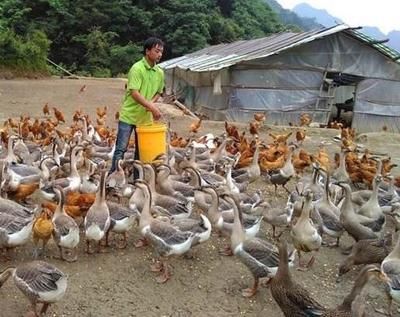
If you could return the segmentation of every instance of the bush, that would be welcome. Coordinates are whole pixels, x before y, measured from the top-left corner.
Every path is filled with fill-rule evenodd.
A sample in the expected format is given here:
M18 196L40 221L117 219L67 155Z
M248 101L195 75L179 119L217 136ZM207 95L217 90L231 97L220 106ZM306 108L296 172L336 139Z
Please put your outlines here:
M46 36L43 32L36 30L24 37L19 36L10 30L0 31L0 66L10 69L14 69L20 72L31 72L48 73L47 62L46 61L50 43Z
M112 77L122 73L127 74L131 66L142 57L142 48L136 44L130 43L124 46L115 45L111 47L110 56L110 65Z

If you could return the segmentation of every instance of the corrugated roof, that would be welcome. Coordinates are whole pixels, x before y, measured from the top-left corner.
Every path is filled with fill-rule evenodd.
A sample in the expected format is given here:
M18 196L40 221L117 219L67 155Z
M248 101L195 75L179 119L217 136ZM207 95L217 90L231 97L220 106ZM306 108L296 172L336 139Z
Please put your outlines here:
M163 62L159 65L165 69L171 69L177 67L181 69L198 72L218 70L231 66L243 61L251 60L266 57L288 49L297 46L343 31L355 38L368 44L395 61L400 55L397 51L393 50L382 44L373 44L374 40L344 24L340 24L333 27L306 32L299 33L287 32L274 34L270 36L258 39L237 41L232 43L210 46L190 54Z

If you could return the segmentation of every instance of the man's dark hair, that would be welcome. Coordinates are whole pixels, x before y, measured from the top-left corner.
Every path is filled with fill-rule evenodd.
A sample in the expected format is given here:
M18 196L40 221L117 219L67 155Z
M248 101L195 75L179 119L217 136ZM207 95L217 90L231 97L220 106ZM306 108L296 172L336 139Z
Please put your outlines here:
M143 53L144 55L146 54L146 50L151 50L153 47L158 46L163 47L164 45L163 41L161 39L154 37L149 37L144 43L143 49Z

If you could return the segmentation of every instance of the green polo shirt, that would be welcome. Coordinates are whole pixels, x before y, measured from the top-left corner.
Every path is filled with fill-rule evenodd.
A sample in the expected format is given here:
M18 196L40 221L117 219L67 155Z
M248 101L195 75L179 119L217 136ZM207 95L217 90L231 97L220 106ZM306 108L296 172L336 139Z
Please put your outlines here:
M150 125L153 121L152 113L133 99L131 95L131 90L138 90L141 95L147 100L151 100L157 93L162 93L164 86L164 71L157 65L151 68L144 56L140 61L136 62L131 68L128 74L128 79L127 88L124 96L120 113L120 121L134 125Z

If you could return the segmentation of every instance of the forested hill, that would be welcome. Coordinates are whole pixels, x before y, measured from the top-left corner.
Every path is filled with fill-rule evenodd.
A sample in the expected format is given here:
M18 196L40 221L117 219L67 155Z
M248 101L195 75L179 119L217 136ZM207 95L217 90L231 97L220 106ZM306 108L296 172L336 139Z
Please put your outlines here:
M263 0L2 0L0 4L0 54L3 58L0 63L4 67L25 67L34 70L43 67L42 61L44 55L74 72L102 76L116 75L120 73L125 73L134 60L141 56L141 43L148 37L153 35L161 37L167 44L164 58L167 59L197 50L208 45L264 36L284 29L280 19Z

